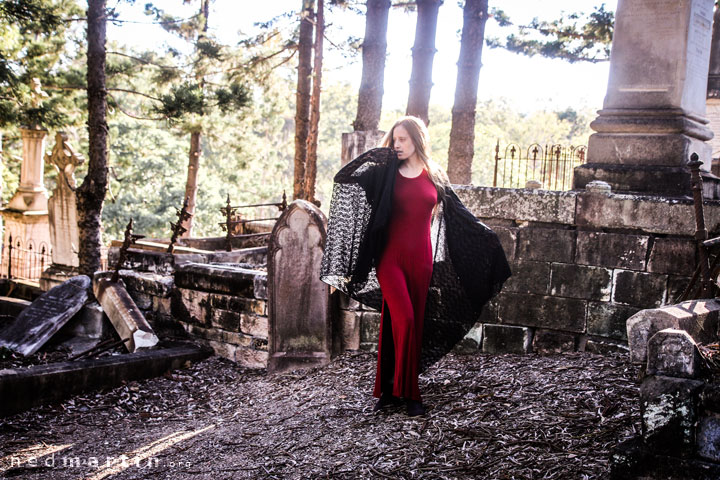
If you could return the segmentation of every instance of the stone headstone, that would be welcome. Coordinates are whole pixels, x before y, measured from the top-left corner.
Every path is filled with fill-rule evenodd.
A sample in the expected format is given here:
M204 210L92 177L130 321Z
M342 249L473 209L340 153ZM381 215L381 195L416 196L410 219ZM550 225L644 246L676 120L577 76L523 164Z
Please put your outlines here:
M43 345L82 308L88 298L91 281L89 277L82 275L73 278L49 290L39 297L16 318L14 322L0 333L0 345L16 351L26 356L34 353Z
M589 138L587 163L575 169L573 189L580 189L593 180L602 180L611 184L613 191L627 191L674 196L690 195L690 180L685 165L694 151L704 163L702 169L708 173L711 163L711 147L707 142L713 135L707 124L705 106L714 0L618 0L610 61L610 72L607 92L602 109L591 127L596 133Z
M76 198L74 190L76 184L74 176L75 169L84 162L84 158L76 153L68 141L67 134L59 131L56 135L56 143L51 154L47 157L47 161L54 166L57 171L56 186L48 203L48 207L53 264L75 267L79 265L77 250L79 243L79 236Z
M124 344L130 353L143 349L151 348L158 344L159 340L139 309L130 296L121 282L112 282L109 278L96 278L93 287L95 296L121 339L128 339Z
M280 371L326 364L330 361L332 346L332 331L329 298L329 286L319 280L319 275L326 235L326 218L318 208L305 200L295 200L283 213L274 226L269 243L268 260L269 371Z
M647 373L674 377L695 378L700 365L700 359L695 342L686 331L675 329L664 329L653 335L648 344Z

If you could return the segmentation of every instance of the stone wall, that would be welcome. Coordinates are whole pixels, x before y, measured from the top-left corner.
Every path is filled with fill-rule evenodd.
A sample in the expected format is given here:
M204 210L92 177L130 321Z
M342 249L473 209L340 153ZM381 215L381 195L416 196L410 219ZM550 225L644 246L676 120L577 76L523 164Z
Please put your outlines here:
M470 211L498 233L514 273L500 294L488 304L471 336L482 351L489 353L537 351L543 353L579 350L597 352L626 350L627 340L625 321L639 310L673 303L687 285L696 261L692 200L587 191L556 191L457 186L457 194ZM376 348L379 313L362 309L353 302L343 299L337 303L347 346L372 349ZM720 229L720 202L714 201L705 204L706 223L712 234Z
M268 340L266 272L251 267L265 262L266 246L228 252L208 252L201 254L170 254L138 249L129 249L126 265L134 270L121 270L121 277L131 297L160 338L177 337L189 337L201 344L211 347L216 354L252 368L264 368L267 364L267 348ZM110 263L114 264L117 259L117 247L110 250Z

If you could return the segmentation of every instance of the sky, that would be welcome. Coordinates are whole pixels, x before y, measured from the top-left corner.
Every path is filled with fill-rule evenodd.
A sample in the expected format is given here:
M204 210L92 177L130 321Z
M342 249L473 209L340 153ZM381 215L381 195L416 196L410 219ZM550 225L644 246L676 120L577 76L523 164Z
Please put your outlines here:
M581 63L570 64L565 61L518 55L503 50L484 47L478 93L478 101L505 97L517 111L528 112L539 110L563 110L568 107L579 109L589 108L597 110L601 108L607 85L609 62L595 64ZM405 109L407 101L411 68L411 48L414 41L416 15L399 9L391 9L388 25L388 54L386 63L383 108ZM457 0L446 0L439 10L436 43L437 52L434 59L431 103L451 108L453 103L462 25L462 9ZM255 31L254 22L265 21L284 12L300 10L302 0L214 0L209 17L211 31L224 43L233 44L240 38L238 32L248 34ZM177 41L158 26L149 24L149 18L142 14L144 0L131 6L117 0L121 18L140 23L125 23L120 27L109 25L108 38L146 50L150 44L160 47L166 44L180 47ZM593 7L602 4L601 0L505 0L497 3L516 24L523 24L535 17L550 20L565 12L593 12ZM362 64L359 54L353 62L344 58L326 42L323 83L348 82L355 88L359 88ZM349 36L364 37L365 16L334 10L325 21L332 23L327 34L332 42L341 43ZM177 15L193 15L197 7L184 7L179 0L155 0L155 5ZM503 37L503 31L492 20L487 22L486 37ZM606 2L606 9L615 10L616 2Z

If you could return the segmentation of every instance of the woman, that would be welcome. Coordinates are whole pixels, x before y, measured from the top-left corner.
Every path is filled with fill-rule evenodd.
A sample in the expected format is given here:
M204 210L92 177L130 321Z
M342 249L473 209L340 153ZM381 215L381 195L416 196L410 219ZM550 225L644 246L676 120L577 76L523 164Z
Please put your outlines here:
M444 172L429 156L428 132L423 122L415 117L401 117L382 140L383 147L365 152L336 173L325 249L321 271L321 279L361 302L381 311L381 319L374 396L378 398L374 410L405 401L409 416L421 415L425 413L418 386L418 373L450 350L474 324L487 300L498 291L510 273L504 253L494 232L477 220L462 204L454 193Z

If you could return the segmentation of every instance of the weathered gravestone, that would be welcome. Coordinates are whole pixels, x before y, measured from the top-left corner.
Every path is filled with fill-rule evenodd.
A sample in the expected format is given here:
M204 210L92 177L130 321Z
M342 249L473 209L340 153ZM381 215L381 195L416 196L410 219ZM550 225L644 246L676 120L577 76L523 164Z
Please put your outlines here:
M268 371L279 371L325 364L331 360L332 337L329 301L329 286L319 280L319 275L326 235L326 218L318 208L304 200L295 200L285 211L277 221L271 235L268 254L268 276L269 352Z
M16 318L14 322L0 333L0 345L16 351L26 356L34 353L40 348L66 323L82 308L88 298L88 291L91 282L89 276L79 275L49 290L39 297Z
M57 170L56 186L51 197L48 202L48 209L51 241L52 245L52 266L41 275L41 288L46 289L75 275L79 262L77 252L79 244L79 233L76 196L74 191L76 184L74 176L75 169L85 161L81 154L76 153L70 144L66 133L59 131L56 135L56 142L51 154L46 159Z

